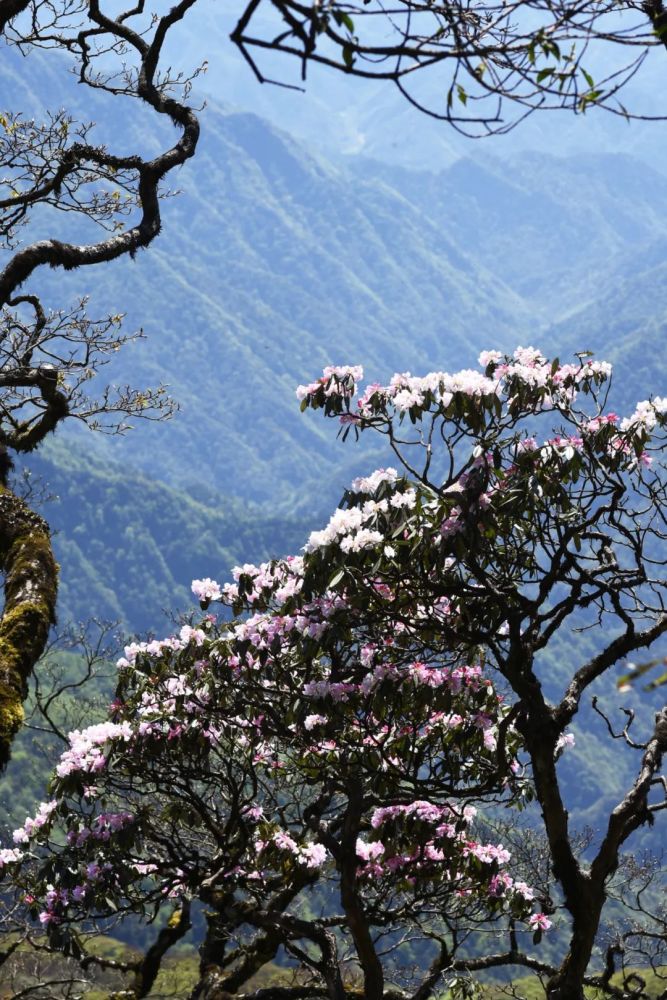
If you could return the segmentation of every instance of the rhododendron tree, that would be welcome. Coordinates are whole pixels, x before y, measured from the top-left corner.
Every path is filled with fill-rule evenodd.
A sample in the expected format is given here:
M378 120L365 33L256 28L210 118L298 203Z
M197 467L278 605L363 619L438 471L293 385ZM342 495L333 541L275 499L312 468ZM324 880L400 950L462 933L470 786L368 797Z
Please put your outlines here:
M45 801L1 850L2 870L54 946L79 955L81 927L107 929L130 914L148 921L170 914L145 957L132 965L128 996L147 996L166 950L185 935L200 902L207 920L195 997L433 998L469 988L469 976L496 966L522 966L542 974L549 998L582 998L585 983L619 997L610 976L649 940L656 956L665 942L665 922L657 910L613 940L602 972L589 967L606 899L628 837L665 807L661 762L667 743L667 710L660 711L646 740L624 742L639 757L635 776L584 861L570 826L557 761L575 741L570 728L595 681L634 651L653 645L664 633L664 455L667 400L655 397L622 418L604 409L610 366L582 355L569 365L547 360L534 348L519 348L512 357L485 351L478 369L414 377L406 373L358 393L359 367L332 367L296 392L303 406L339 420L342 434L380 432L401 463L356 479L326 526L308 537L302 555L238 568L223 585L208 577L192 582L203 613L167 639L129 644L120 660L117 693L108 721L72 733ZM524 863L493 833L537 798L552 875L532 883ZM596 630L596 650L582 663L574 640L566 678L545 675L545 651L572 626ZM267 991L253 987L253 976L275 959L296 969L293 980ZM563 961L545 957L539 942L557 925L570 939Z

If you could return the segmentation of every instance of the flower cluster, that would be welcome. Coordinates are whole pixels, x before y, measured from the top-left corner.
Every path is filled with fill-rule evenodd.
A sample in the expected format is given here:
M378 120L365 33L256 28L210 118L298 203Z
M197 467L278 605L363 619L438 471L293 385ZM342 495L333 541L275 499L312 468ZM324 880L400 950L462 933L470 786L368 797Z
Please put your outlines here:
M335 544L345 553L359 552L385 542L397 515L414 510L417 502L417 491L404 480L399 480L394 469L378 469L368 477L355 479L352 488L356 501L349 506L337 508L325 528L311 533L304 549L306 553Z
M523 407L530 413L551 409L557 406L571 406L581 388L587 392L591 385L598 385L610 378L611 364L590 360L572 364L551 363L535 347L519 347L510 358L497 351L483 351L478 358L481 370L465 369L452 374L440 371L414 377L410 372L394 375L387 386L376 383L369 384L358 398L356 412L349 412L349 402L363 373L357 368L325 369L320 379L307 386L299 386L296 393L303 406L323 407L327 415L338 415L344 423L354 423L359 429L375 425L378 418L390 414L401 418L408 413L415 420L427 412L439 412L446 416L466 419L464 401L491 408L503 397L510 408Z
M363 368L359 366L327 366L319 379L307 385L299 385L296 390L297 399L302 401L302 406L309 405L315 408L323 406L327 412L333 409L339 413L341 403L348 403L350 398L355 395L357 383L363 378Z
M655 426L667 417L667 398L660 397L656 397L651 400L646 400L638 403L634 412L631 416L622 420L620 427L621 431L643 429L650 432Z
M360 862L358 878L377 880L398 876L423 880L441 877L444 869L458 896L464 897L478 893L482 887L488 898L509 905L516 916L527 916L535 893L526 883L497 870L511 861L511 855L502 845L480 842L471 837L468 829L476 814L475 807L461 807L449 802L439 806L423 799L409 803L377 808L371 816L371 829L376 832L373 840L358 838L355 851ZM529 918L531 928L537 914Z
M24 826L18 829L13 832L13 840L15 844L27 844L30 840L42 827L46 826L50 818L58 804L56 800L41 803L35 816L29 817L25 820ZM8 854L4 862L11 860Z
M6 865L11 865L22 861L24 856L22 851L17 848L0 848L0 872L4 867Z
M138 657L146 654L150 657L159 657L168 656L173 653L177 653L185 648L191 643L200 646L206 637L202 628L193 629L190 625L183 625L178 636L173 635L161 640L153 640L146 642L134 642L124 647L124 656L118 659L117 665L120 669L135 666Z
M109 841L114 834L124 829L134 821L135 817L131 813L123 812L121 813L101 813L95 816L90 826L83 826L79 828L73 827L67 832L67 843L80 847L90 838L97 841Z
M200 580L193 580L191 587L193 593L199 600L203 604L207 605L212 601L219 601L222 597L222 592L217 582L208 577Z
M89 727L82 731L76 730L69 734L70 747L62 755L59 763L56 768L56 773L60 778L76 772L95 773L104 769L107 759L104 749L114 742L130 740L133 734L132 724L126 720L120 723L110 722L100 723ZM52 808L56 807L56 802L49 804Z
M269 840L258 839L253 843L258 856L259 864L266 859L266 855L276 848L280 854L285 854L307 869L321 869L331 857L323 844L310 842L306 843L299 843L285 831L278 829L273 834Z

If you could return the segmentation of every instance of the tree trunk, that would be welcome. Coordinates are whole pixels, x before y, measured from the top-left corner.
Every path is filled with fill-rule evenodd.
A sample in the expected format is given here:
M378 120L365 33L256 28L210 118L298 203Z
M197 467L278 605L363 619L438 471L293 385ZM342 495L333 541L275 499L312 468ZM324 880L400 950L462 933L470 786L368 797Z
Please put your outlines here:
M584 987L584 979L591 957L605 899L604 888L594 889L588 888L581 896L579 903L573 915L572 935L569 950L557 974L550 979L547 985L547 1000L585 1000Z
M362 811L362 804L360 786L353 781L348 790L348 805L345 816L341 841L340 878L340 899L347 921L347 927L351 935L364 978L364 1000L383 1000L384 990L384 975L381 963L377 955L373 939L358 890L356 873L358 865L356 853L356 842L359 831L359 821Z
M9 762L11 743L24 720L23 703L27 693L27 681L46 644L50 627L54 623L57 592L58 569L53 556L48 525L6 487L0 487L0 568L5 574L5 604L0 621L0 770Z

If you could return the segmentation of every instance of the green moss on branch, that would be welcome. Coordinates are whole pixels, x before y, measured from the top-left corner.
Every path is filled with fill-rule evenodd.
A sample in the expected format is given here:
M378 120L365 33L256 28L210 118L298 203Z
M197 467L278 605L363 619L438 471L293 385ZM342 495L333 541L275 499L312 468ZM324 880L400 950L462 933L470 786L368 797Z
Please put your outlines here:
M5 606L0 622L0 768L4 768L9 760L11 743L23 720L23 702L26 696L28 679L47 642L50 627L54 623L57 592L58 568L54 559L47 523L6 487L0 487L0 569L5 573Z

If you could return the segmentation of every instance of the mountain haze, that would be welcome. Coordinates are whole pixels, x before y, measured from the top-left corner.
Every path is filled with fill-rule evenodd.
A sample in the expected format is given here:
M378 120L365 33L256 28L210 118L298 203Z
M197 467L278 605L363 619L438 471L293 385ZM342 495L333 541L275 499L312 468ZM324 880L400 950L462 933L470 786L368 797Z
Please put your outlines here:
M628 156L599 154L565 160L533 153L511 164L461 160L440 174L408 171L375 163L330 164L255 116L210 107L205 113L202 154L189 175L183 175L183 193L165 206L165 233L148 254L107 269L93 298L98 305L129 302L128 325L144 325L149 339L119 359L118 380L168 381L183 410L169 427L142 427L112 452L117 459L139 465L151 475L180 487L200 481L219 491L291 510L310 506L309 496L330 507L352 474L371 460L333 442L335 427L298 414L293 389L331 363L364 363L369 380L386 378L394 370L422 371L473 366L480 349L534 343L553 354L592 348L633 369L633 345L664 325L665 303L658 275L667 238L664 186L655 170ZM78 274L71 282L93 287L90 275Z
M176 179L182 193L163 203L164 230L149 252L96 269L38 276L47 304L53 307L89 293L91 315L127 310L126 329L144 327L147 339L124 350L100 376L124 384L168 382L182 410L168 425L139 425L122 440L105 440L78 430L65 431L38 466L70 509L59 519L64 605L68 614L94 613L123 618L136 629L154 623L157 606L186 601L190 575L226 575L228 563L253 556L248 547L227 545L231 522L254 503L247 516L277 525L270 538L257 537L258 556L297 547L336 502L354 474L392 459L385 453L335 441L336 425L299 413L293 390L330 363L364 363L368 380L385 379L395 370L423 371L474 366L480 349L534 343L553 356L591 348L617 362L619 405L630 407L650 392L666 394L663 339L666 322L667 196L659 169L628 153L589 152L562 157L538 151L511 154L491 141L461 147L444 170L436 154L418 170L357 155L326 158L322 144L314 151L259 116L218 103L231 95L221 86L203 111L201 149ZM13 52L0 70L6 102L33 112L44 102L81 109L90 96L63 72L64 60L46 52L24 60ZM87 111L122 148L157 149L172 133L135 104L101 97ZM151 609L140 608L142 586L122 571L122 551L158 579ZM165 555L159 508L174 512L180 504L198 531L175 530ZM121 519L97 533L88 513L107 498ZM239 68L223 60L233 96L245 87ZM62 218L38 219L39 232L64 231ZM210 560L179 560L178 542ZM208 538L220 531L220 548L191 541L202 532ZM412 141L388 122L385 130L397 141ZM182 58L193 56L193 36L186 33ZM89 582L100 565L107 567L98 588ZM215 46L221 29L214 24L206 43ZM314 116L327 106L317 91ZM219 78L212 63L207 85ZM191 509L193 495L206 501Z
M663 98L667 76L667 57L660 46L650 52L637 73L619 96L618 115L591 107L584 115L563 111L540 112L530 116L506 134L473 140L411 106L392 83L351 77L311 63L305 83L301 79L301 64L270 52L255 53L261 68L269 78L290 84L294 89L258 83L252 71L228 38L239 13L215 0L202 0L183 23L171 57L192 67L207 61L206 73L197 81L197 91L245 110L252 111L329 157L364 157L412 169L441 171L462 158L486 159L495 156L511 160L530 151L550 155L579 157L588 153L628 153L663 173L667 172L665 125L651 121L629 121L624 117L619 104L647 118L667 116L667 104ZM414 75L409 90L436 113L444 114L449 81L445 67L437 65ZM598 82L635 59L636 50L601 44L588 52L585 65ZM517 108L505 107L502 126L517 118ZM263 8L256 15L269 36L270 30Z

